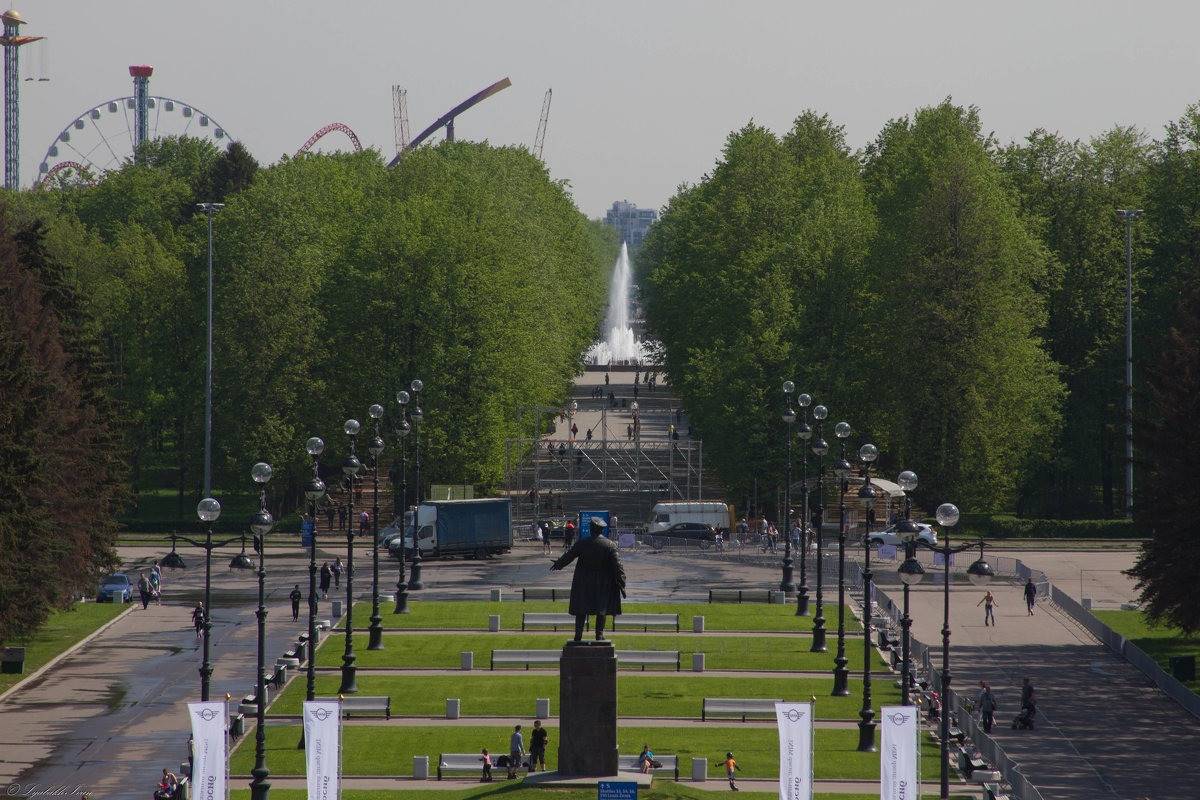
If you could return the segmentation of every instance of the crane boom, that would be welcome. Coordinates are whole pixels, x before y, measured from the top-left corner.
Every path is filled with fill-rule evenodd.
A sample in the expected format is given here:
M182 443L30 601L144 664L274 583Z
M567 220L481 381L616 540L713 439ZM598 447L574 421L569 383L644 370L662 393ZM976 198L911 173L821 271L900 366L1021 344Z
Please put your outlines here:
M533 147L533 151L539 160L543 158L543 151L552 97L552 88L548 88L545 95Z
M393 85L393 92L395 139L395 147L397 155L407 148L410 137L407 103L407 90L398 85Z

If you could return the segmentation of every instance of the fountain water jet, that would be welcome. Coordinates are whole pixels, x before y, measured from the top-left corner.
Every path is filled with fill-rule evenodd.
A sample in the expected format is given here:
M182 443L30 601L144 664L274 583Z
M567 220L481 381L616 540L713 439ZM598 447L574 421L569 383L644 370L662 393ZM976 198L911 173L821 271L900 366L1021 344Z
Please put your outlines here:
M601 365L645 360L646 354L644 344L638 340L629 323L631 281L632 277L627 245L624 241L621 246L619 256L614 266L604 327L607 332L607 338L596 343L589 350L587 356L589 362Z

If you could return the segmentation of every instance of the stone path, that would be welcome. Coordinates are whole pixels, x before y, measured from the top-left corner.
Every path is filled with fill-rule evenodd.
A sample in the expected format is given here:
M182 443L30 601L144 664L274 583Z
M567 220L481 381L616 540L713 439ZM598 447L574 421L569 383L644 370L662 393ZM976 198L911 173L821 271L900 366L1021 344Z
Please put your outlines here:
M348 726L411 727L420 726L453 727L498 726L510 727L517 724L528 725L531 717L460 717L456 719L448 719L444 717L427 717L393 716L389 719L358 717L347 718L342 723ZM743 722L738 718L714 718L703 721L698 718L652 718L621 715L620 720L624 726L678 728L721 726L776 729L776 722L772 719L753 719ZM815 727L826 729L848 729L857 728L857 720L814 718ZM267 719L267 727L298 724L300 717L296 715L270 715ZM547 725L557 725L558 716L544 718Z

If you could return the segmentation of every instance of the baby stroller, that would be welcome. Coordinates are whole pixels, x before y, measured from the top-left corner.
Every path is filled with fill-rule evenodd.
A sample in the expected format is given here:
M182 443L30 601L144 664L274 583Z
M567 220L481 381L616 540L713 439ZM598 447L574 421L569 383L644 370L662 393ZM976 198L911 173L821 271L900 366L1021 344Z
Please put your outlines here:
M1012 725L1012 729L1033 730L1035 726L1036 706L1031 703L1024 705L1018 715L1013 720Z

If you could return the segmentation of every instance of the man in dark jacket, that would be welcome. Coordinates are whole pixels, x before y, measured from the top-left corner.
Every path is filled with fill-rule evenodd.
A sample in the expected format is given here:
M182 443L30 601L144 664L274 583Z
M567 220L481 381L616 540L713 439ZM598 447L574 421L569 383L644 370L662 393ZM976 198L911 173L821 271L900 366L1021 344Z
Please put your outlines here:
M299 612L302 595L298 584L296 584L291 592L289 596L292 608L292 620L297 621L299 617Z
M578 558L573 577L568 612L575 616L575 641L581 641L588 614L596 614L596 639L602 641L606 615L621 615L621 601L625 594L625 576L616 545L600 533L606 527L602 519L594 518L591 522L591 534L577 540L567 552L552 564L551 570L560 570Z

